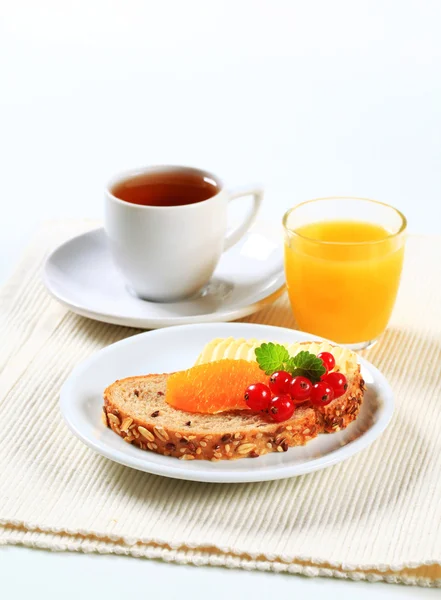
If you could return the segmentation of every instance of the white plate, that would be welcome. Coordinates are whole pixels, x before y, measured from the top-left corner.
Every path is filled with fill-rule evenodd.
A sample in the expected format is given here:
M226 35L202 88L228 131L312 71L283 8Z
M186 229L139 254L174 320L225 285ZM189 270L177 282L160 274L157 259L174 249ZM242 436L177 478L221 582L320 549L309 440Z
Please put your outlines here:
M257 222L235 246L223 254L211 281L201 293L188 300L171 303L156 303L142 300L130 292L119 272L112 262L104 229L94 230L74 238L58 247L47 259L44 271L44 281L47 288L54 297L76 313L97 320L122 325L150 329L191 323L228 321L244 317L275 301L284 290L283 251L283 236L280 228Z
M117 379L149 373L171 372L192 366L206 343L217 337L255 338L281 342L290 342L319 339L313 336L293 330L263 325L240 323L225 324L204 324L173 327L140 334L116 343L98 352L77 367L63 386L61 393L61 411L71 431L88 446L109 459L142 471L174 478L208 482L245 482L271 480L295 476L327 467L349 458L372 443L384 430L390 421L393 411L393 397L390 387L383 375L367 361L361 358L362 375L368 385L359 417L344 430L331 434L323 434L310 441L306 446L291 448L286 453L272 453L258 458L216 462L202 461L184 461L141 450L125 442L101 422L102 397L103 389Z

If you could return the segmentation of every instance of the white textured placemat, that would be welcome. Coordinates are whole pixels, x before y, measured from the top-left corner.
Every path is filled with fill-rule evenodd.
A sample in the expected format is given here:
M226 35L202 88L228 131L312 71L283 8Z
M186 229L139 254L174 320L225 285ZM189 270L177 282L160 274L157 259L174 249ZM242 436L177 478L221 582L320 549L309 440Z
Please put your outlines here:
M48 296L41 282L41 268L48 251L65 239L92 226L88 222L48 223L35 239L9 283L0 291L0 544L18 544L53 549L126 554L174 561L286 572L441 586L441 321L441 237L410 238L400 295L390 329L366 356L387 375L396 394L396 411L391 426L370 448L345 462L320 472L277 482L229 485L193 483L157 477L123 467L93 453L68 431L57 408L60 386L77 363L104 346L132 334L136 330L99 323L72 314ZM273 306L246 320L284 326L294 326L285 296Z

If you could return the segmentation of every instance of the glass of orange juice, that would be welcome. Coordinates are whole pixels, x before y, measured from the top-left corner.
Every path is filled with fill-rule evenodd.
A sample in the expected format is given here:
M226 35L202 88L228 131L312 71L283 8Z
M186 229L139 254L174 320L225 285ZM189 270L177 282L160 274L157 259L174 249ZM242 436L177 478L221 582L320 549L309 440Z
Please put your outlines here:
M404 255L406 220L403 214L387 204L363 198L332 197L312 200L295 206L284 215L283 222L285 233L285 269L288 292L294 316L300 329L348 345L353 349L360 350L372 344L385 329L390 318L398 290Z

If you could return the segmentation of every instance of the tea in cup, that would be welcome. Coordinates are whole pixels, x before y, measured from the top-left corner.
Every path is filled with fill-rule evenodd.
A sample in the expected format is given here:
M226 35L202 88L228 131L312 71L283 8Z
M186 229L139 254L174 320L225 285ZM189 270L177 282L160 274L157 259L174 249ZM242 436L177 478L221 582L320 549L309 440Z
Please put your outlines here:
M239 241L254 222L263 198L263 189L253 188L234 193L227 190L219 178L204 170L178 166L153 166L120 175L111 180L105 194L105 227L113 259L129 285L139 298L161 302L170 302L190 297L198 292L208 283L223 253ZM232 200L252 195L253 202L252 209L241 224L227 233L227 207Z

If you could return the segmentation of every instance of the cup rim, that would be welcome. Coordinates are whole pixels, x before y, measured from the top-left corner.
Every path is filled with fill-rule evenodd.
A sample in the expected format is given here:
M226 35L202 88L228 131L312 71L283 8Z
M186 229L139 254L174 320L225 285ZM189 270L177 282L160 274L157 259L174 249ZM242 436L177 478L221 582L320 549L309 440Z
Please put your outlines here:
M282 223L285 231L298 237L313 243L334 246L357 246L379 244L397 237L405 232L407 227L407 220L404 214L392 205L379 201L364 197L348 196L332 196L328 197L321 197L308 200L300 203L286 211L282 219ZM287 225L288 218L294 210L305 205L320 201L330 201L333 200L359 200L374 204L379 205L392 210L398 215L401 220L401 224L398 230L378 240L346 242L330 241L325 241L321 240L301 234Z
M164 164L158 164L145 167L138 167L120 172L112 177L108 182L105 188L105 193L108 198L117 203L135 210L154 210L158 211L175 210L191 210L216 198L224 191L224 183L219 177L207 170L186 165ZM135 204L121 199L113 194L112 189L116 184L132 178L146 173L161 172L166 172L169 171L180 171L191 172L213 180L218 188L218 192L207 199L189 204L178 205L174 206L160 206Z

